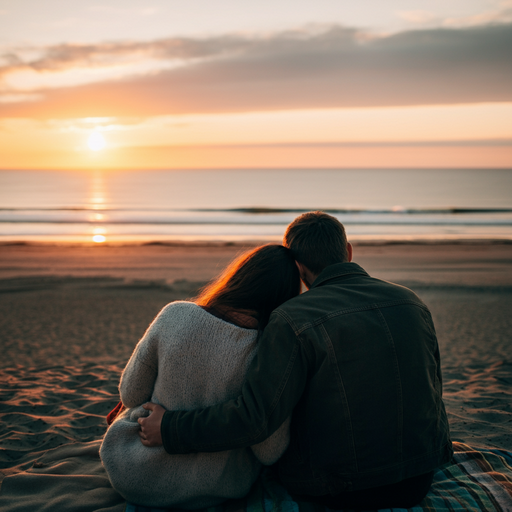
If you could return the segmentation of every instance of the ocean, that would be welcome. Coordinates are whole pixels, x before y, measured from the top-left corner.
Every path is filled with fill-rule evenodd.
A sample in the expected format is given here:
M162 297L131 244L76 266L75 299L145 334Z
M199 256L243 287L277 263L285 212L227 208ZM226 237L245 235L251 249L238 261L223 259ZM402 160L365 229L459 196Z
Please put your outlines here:
M235 241L279 241L287 224L302 212L319 209L334 215L345 225L349 238L354 241L492 240L512 240L512 169L260 169L234 170L102 171L0 171L0 242L25 241L70 242Z

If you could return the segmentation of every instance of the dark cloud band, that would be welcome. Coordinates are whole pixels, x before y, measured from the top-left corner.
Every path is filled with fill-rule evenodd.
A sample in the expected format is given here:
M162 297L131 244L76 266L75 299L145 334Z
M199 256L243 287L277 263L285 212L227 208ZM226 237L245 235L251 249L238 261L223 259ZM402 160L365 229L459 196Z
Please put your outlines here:
M43 91L43 100L26 103L5 103L0 106L0 115L47 115L52 111L56 117L181 114L289 109L420 105L512 101L512 23L461 29L436 29L412 31L377 37L344 27L331 27L322 32L293 31L256 38L229 36L206 39L171 39L142 43L129 42L87 46L65 45L50 48L38 59L27 62L12 54L3 69L4 73L24 67L40 70L54 70L77 66L100 66L124 59L147 58L180 61L180 66L157 73L82 86Z

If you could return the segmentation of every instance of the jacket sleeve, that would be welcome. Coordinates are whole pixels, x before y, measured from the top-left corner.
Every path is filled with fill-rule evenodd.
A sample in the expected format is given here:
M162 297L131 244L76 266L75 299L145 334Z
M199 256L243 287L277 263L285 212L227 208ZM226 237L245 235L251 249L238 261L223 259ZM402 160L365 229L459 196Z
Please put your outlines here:
M133 353L124 370L121 377L119 388L122 403L128 408L131 408L142 404L150 400L153 391L158 369L158 343L160 331L160 325L164 320L163 310L155 319L147 330L143 337L136 346Z
M241 395L236 399L210 407L188 411L166 411L161 424L161 430L164 448L169 453L212 452L244 447L260 443L272 435L291 414L303 391L307 380L308 366L305 352L293 328L280 312L275 311L258 344L258 351L249 368Z

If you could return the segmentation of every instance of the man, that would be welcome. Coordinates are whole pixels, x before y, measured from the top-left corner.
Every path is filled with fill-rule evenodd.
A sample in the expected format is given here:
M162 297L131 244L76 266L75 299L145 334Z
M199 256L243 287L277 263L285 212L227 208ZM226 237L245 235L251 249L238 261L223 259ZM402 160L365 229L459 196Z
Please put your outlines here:
M434 469L450 460L452 452L448 423L442 399L442 383L438 345L430 313L418 297L406 288L372 278L352 260L352 247L347 241L344 228L336 219L322 212L310 212L296 218L287 228L283 242L294 254L303 282L309 291L287 302L274 311L259 343L259 349L249 371L240 397L227 403L191 411L167 411L153 404L145 406L153 412L148 418L140 420L142 443L148 446L162 444L169 453L217 451L256 444L270 436L293 411L290 445L277 464L279 479L293 497L335 508L371 509L415 506L426 494L431 484Z

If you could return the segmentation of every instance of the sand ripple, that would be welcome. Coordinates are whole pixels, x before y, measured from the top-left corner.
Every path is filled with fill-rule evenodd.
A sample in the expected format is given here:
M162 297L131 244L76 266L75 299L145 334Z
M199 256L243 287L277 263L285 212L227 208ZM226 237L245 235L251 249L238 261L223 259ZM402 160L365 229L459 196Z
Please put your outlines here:
M447 410L453 440L463 442L475 446L510 450L512 446L512 362L503 361L487 366L476 366L449 368L444 368L444 399Z
M0 398L3 413L0 424L0 466L4 474L11 473L5 469L20 466L18 470L23 469L33 461L39 452L72 442L86 442L101 439L106 429L105 416L119 401L118 386L122 365L85 363L74 367L55 366L41 369L16 367L0 370Z

